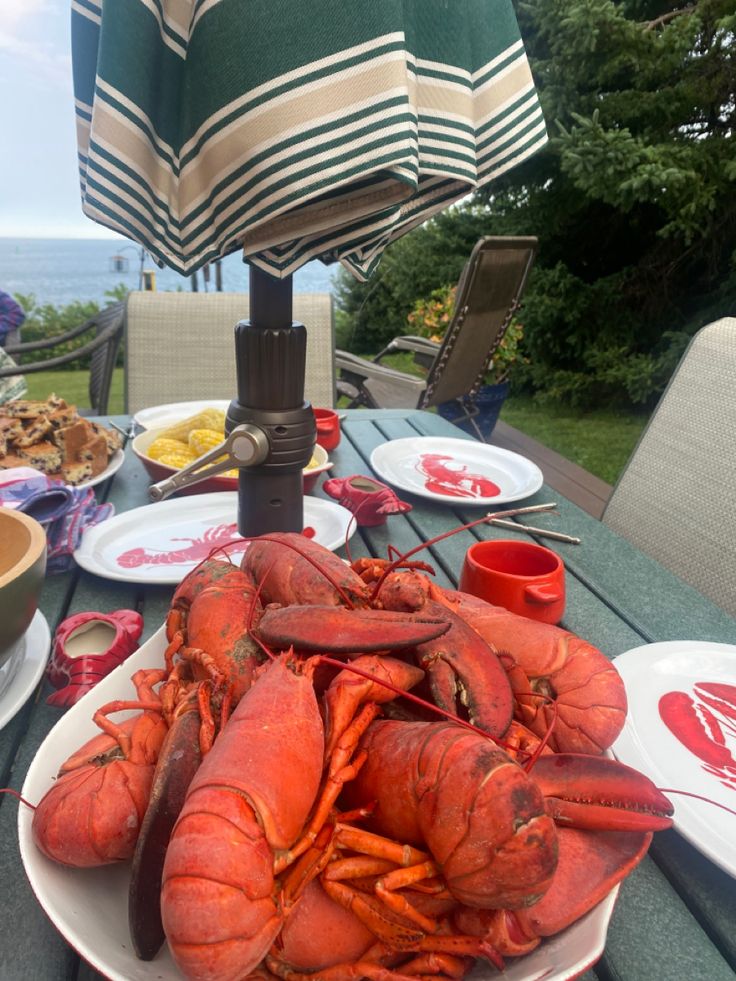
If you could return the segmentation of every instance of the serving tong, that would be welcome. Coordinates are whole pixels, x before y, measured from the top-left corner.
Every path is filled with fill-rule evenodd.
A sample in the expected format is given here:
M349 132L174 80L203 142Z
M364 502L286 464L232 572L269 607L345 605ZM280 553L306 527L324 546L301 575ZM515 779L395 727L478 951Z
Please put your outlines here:
M223 442L171 476L150 486L149 496L153 502L162 501L175 492L193 484L231 469L257 466L265 460L269 451L268 437L260 428L245 423L235 427Z

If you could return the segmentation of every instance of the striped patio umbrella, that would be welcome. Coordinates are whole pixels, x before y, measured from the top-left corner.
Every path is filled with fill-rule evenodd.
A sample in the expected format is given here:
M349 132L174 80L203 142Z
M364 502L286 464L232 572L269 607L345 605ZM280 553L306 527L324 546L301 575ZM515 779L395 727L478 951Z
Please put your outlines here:
M237 395L228 414L228 429L251 425L260 460L239 470L239 526L242 534L302 528L301 468L309 460L315 434L311 409L303 403L306 334L291 322L291 274L310 259L341 263L360 279L370 276L388 243L532 154L546 142L545 126L510 0L72 0L72 48L82 200L86 215L143 245L158 260L185 275L237 249L250 265L250 318L236 327Z
M510 0L103 0L72 0L72 47L83 209L88 216L138 242L164 263L185 275L216 258L242 248L246 259L277 276L288 275L313 258L342 262L358 277L368 277L389 242L537 151L546 141L544 122Z

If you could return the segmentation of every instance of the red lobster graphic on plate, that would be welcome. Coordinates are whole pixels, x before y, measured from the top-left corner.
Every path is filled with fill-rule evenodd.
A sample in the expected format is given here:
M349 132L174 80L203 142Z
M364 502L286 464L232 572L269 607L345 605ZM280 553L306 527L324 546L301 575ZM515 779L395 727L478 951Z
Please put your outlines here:
M181 542L189 542L186 547L169 550L147 551L143 548L135 548L120 554L117 558L117 564L124 568L133 568L145 565L169 565L196 562L206 558L215 547L238 541L240 536L235 523L218 525L206 530L201 538L172 538L170 543Z
M731 750L736 750L736 686L724 683L706 682L696 682L691 695L680 691L672 691L665 694L659 699L659 713L663 722L682 744L703 763L703 769L708 773L717 777L725 787L736 791L736 761Z
M441 495L462 498L481 498L497 496L500 492L500 488L484 475L469 473L466 466L458 466L451 456L439 454L421 454L415 468L426 477L425 484L426 490ZM446 461L455 462L456 468L452 468Z

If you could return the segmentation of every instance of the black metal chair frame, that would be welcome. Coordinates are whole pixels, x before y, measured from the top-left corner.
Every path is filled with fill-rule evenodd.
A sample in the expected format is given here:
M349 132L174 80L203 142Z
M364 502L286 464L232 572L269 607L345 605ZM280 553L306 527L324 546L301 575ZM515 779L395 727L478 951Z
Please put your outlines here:
M91 354L89 385L90 410L80 409L81 415L102 415L107 413L111 383L116 360L123 334L125 304L120 302L103 309L82 324L67 331L42 340L8 346L5 350L17 362L17 367L0 368L0 377L39 372L63 366ZM52 349L62 343L76 339L93 330L95 336L72 351L38 361L23 363L23 355L32 352Z

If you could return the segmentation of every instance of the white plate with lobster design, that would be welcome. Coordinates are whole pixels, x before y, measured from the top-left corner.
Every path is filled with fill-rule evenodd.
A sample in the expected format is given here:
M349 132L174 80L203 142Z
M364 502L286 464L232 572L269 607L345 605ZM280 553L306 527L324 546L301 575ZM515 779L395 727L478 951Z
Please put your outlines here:
M667 788L697 795L706 800L674 793L668 794L675 808L673 819L675 829L708 858L729 874L736 877L736 731L736 646L698 641L673 641L644 645L618 656L614 663L626 686L629 709L623 731L612 748L617 759L642 771L667 793Z
M73 869L51 862L36 847L31 836L32 812L22 805L18 810L18 832L22 862L37 900L66 941L92 966L112 981L182 981L166 945L151 962L139 961L134 954L128 930L128 893L130 866L127 862L94 869ZM137 669L163 666L166 643L163 626L123 663L66 712L46 737L30 766L22 790L23 798L35 805L52 784L62 762L85 741L99 732L91 719L95 710L110 701L135 697L130 677ZM523 958L509 959L502 978L508 981L570 981L591 966L602 953L618 887L576 923ZM479 962L469 976L469 981L495 981L500 977L495 969ZM121 721L128 712L115 717Z
M139 410L134 416L134 421L144 429L148 429L173 425L197 413L209 408L221 410L226 412L230 404L229 400L199 400L164 404Z
M488 506L516 501L534 494L543 485L543 473L533 462L520 455L504 449L472 440L438 437L409 437L390 441L376 447L371 454L370 465L379 478L398 488L439 503Z
M237 492L217 492L190 497L176 498L127 511L86 530L74 558L83 569L103 577L120 581L165 584L178 584L186 573L204 559L217 546L227 546L222 553L236 560L248 547L237 531ZM304 500L304 533L331 551L342 547L356 530L353 514L335 502L305 495Z

